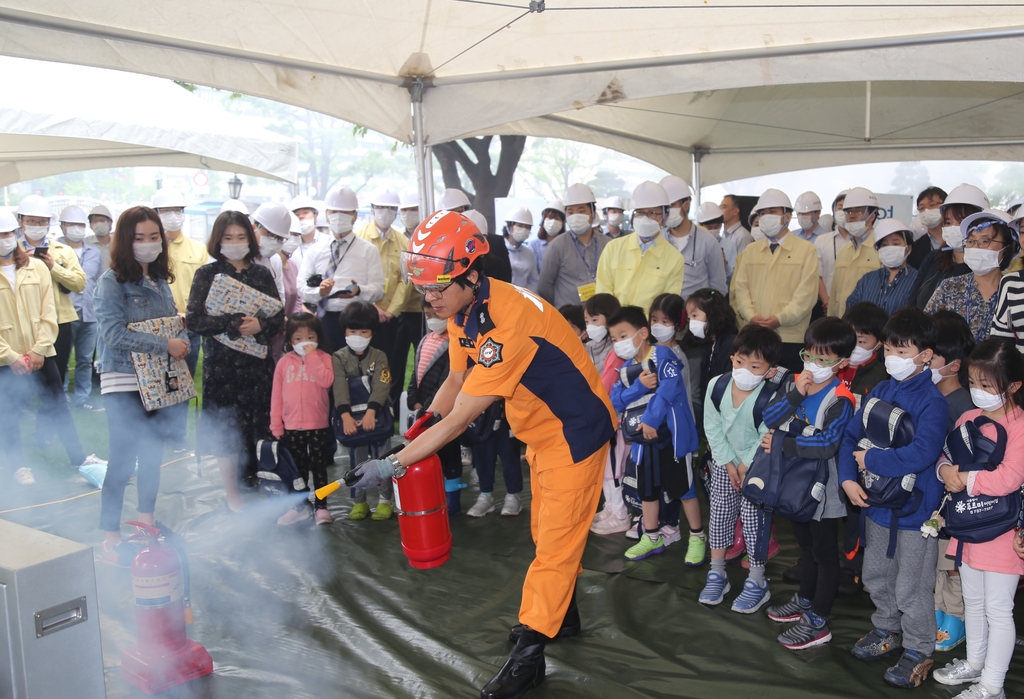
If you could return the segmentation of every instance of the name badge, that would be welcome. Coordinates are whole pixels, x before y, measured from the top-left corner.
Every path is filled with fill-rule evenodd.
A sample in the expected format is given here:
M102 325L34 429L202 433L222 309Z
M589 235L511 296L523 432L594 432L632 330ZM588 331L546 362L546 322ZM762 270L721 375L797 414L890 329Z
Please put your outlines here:
M596 283L591 283L578 286L578 294L581 302L586 302L596 294Z

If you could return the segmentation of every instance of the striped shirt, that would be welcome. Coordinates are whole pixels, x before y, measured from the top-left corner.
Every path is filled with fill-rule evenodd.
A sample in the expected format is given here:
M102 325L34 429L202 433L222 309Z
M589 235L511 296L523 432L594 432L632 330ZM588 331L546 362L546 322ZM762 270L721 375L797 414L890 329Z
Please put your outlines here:
M917 270L908 266L904 266L897 273L894 279L890 283L889 278L890 269L884 267L874 271L866 273L858 282L852 294L847 298L846 310L858 302L870 302L882 308L890 315L901 308L911 303L910 293L917 277Z
M105 372L100 375L101 395L118 392L136 392L140 391L137 375L133 373Z
M1001 281L998 294L998 298L991 328L991 337L997 337L1008 338L1016 344L1018 351L1024 353L1024 340L1021 336L1024 332L1024 272L1018 271L1004 276Z

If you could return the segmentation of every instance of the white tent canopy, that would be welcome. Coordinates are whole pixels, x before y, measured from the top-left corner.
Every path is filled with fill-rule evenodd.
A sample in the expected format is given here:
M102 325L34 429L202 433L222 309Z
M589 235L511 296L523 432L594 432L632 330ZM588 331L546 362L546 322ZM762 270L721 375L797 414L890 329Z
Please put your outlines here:
M5 96L0 111L0 185L74 171L140 165L199 168L230 171L293 182L297 179L297 145L291 140L259 128L169 82L131 73L0 57L0 88Z
M688 177L697 153L704 183L821 165L909 159L1021 159L1024 130L1012 116L1023 88L1019 68L1024 62L1024 7L1001 2L955 2L936 0L921 6L891 0L783 5L755 0L647 0L642 5L613 0L389 0L341 4L329 0L178 2L135 1L129 10L112 0L58 0L41 5L35 0L0 0L0 53L109 67L187 80L279 100L334 115L414 144L425 174L428 145L478 133L516 133L565 137L618 149Z

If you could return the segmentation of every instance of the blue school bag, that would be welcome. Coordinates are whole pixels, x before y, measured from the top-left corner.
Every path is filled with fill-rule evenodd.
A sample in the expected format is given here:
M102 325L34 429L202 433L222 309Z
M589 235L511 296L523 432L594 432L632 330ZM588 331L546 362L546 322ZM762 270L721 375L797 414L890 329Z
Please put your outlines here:
M355 434L345 435L340 414L335 408L331 412L332 423L336 438L340 444L351 449L379 445L394 435L394 418L391 402L389 398L376 413L375 427L368 431L360 427ZM347 378L350 402L350 414L357 421L361 420L366 413L371 392L370 385L373 375Z
M643 436L642 425L647 405L653 398L656 390L652 389L636 400L627 405L623 412L620 425L625 439L630 442L644 444L660 444L671 438L671 433L666 422L658 426L658 436L653 440L649 440ZM657 376L658 371L656 353L652 352L644 362L630 364L620 369L620 380L623 386L627 388L637 381L645 369Z
M299 471L293 456L281 441L259 440L256 446L258 462L258 468L257 475L260 491L269 497L279 497L306 491L307 486Z

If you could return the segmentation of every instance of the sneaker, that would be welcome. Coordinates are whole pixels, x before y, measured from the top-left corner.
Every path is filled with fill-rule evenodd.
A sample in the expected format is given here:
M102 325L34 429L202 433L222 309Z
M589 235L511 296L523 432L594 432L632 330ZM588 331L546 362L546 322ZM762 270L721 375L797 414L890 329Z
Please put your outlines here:
M354 504L349 514L349 520L364 520L370 513L370 509L368 504L364 502Z
M951 686L979 682L982 674L982 670L975 669L970 663L965 660L957 658L943 667L934 671L933 676L936 681L942 684Z
M277 519L277 524L281 526L286 527L294 525L309 519L312 515L308 507L303 507L297 510L295 509L290 509Z
M767 582L762 587L749 578L744 582L743 589L734 601L731 608L732 611L743 614L753 614L768 602L771 596Z
M669 525L664 525L660 527L659 532L664 542L666 547L681 540L680 528Z
M185 453L189 451L187 444L183 441L179 441L172 445L172 452L175 454L180 454Z
M466 513L468 516L480 518L494 511L495 507L493 500L493 496L489 493L481 493L478 497L475 503Z
M371 518L375 521L384 521L390 519L393 514L394 508L392 503L381 501L374 510Z
M315 523L318 525L324 525L333 523L333 518L329 511L325 508L321 508L315 510Z
M30 468L26 467L21 467L15 471L13 475L16 482L21 485L34 485L36 481Z
M608 535L618 533L627 532L631 527L630 519L628 516L621 519L613 515L612 514L600 521L593 524L590 528L591 532L598 535Z
M469 447L461 446L460 449L460 454L463 467L472 467L472 453ZM472 474L471 476L471 483L472 481ZM475 474L475 469L473 471Z
M902 634L898 632L890 632L876 628L860 639L851 650L852 654L861 660L870 661L894 655L902 651Z
M989 691L983 684L979 683L972 686L958 694L952 699L1005 699L1005 694L1002 688L995 695Z
M937 628L935 651L951 651L966 640L965 626L965 622L959 618L953 615L945 615L941 624Z
M773 531L769 543L768 547L767 560L770 560L779 553L780 547ZM749 555L744 555L740 565L745 569L750 569Z
M592 526L597 523L612 515L612 513L607 508L603 508L594 515L592 522Z
M626 530L625 536L630 539L637 540L640 538L639 527L641 517L638 516L633 518L633 522L631 527Z
M130 545L123 541L116 545L110 547L109 542L104 541L101 548L100 561L109 565L120 568L129 568L131 565L136 553L135 549Z
M521 513L522 509L521 499L519 494L506 494L504 502L500 514L503 516L517 516Z
M790 600L782 604L769 607L767 611L768 618L779 623L790 623L800 620L805 613L810 610L810 602L801 598L798 594L794 594Z
M708 572L705 586L701 592L698 599L699 603L710 606L715 606L719 604L723 601L725 595L731 590L731 586L727 577L713 570Z
M104 412L106 408L87 402L81 404L76 406L80 409L92 412Z
M703 565L706 559L707 553L707 542L705 537L690 534L687 551L684 561L685 566L694 567Z
M781 645L791 650L801 650L822 645L829 642L832 637L827 620L823 621L822 626L815 627L807 614L802 614L797 623L779 635L777 639Z
M932 659L918 651L906 648L897 664L887 669L883 676L883 680L891 686L902 688L911 688L919 686L927 677L933 663Z
M85 459L80 466L89 465L106 465L108 461L100 459L94 454L89 454Z
M742 526L742 521L737 517L734 536L734 541L731 547L727 549L725 557L727 561L733 560L743 555L746 550L746 543L743 535Z
M638 543L629 548L624 554L627 559L631 561L639 561L663 553L665 549L663 538L659 535L655 540L646 535L641 537Z

